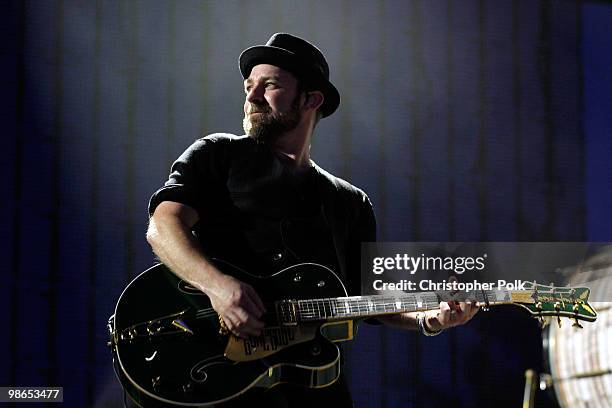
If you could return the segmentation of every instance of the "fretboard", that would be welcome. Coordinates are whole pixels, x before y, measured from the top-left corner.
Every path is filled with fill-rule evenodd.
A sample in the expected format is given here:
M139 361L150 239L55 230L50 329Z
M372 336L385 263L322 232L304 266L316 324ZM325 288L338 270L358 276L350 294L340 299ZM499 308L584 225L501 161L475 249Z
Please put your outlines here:
M281 320L288 323L327 320L353 319L408 312L414 312L437 309L442 298L437 292L420 292L411 294L359 296L286 301L282 307ZM510 291L498 290L472 292L469 298L491 305L510 302Z

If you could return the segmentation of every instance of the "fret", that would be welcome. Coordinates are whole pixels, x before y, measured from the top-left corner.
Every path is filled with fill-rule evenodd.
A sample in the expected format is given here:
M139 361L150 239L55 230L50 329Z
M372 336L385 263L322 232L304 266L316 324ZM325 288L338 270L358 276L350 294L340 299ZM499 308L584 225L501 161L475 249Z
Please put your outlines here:
M419 292L419 293L346 297L315 299L305 299L294 301L283 301L287 304L278 304L276 309L279 321L286 323L292 323L302 321L311 321L374 316L393 313L414 312L436 309L439 307L440 297L434 292ZM510 299L510 291L500 290L488 290L486 291L474 291L468 294L468 299L474 300L483 303L487 302L492 305L500 303L508 303Z
M331 300L330 299L330 304L332 308L332 316L334 316L334 317L338 315L337 308L337 300L335 299Z
M409 301L407 309L411 311L416 311L417 309L417 304L415 295L410 297L410 303Z
M432 292L420 292L422 293L395 295L396 296L384 295L345 297L337 298L307 299L297 301L297 317L289 317L305 321L313 321L347 317L352 318L381 315L391 313L412 312L438 308L439 302L438 296ZM485 295L492 301L501 297L495 291L491 291ZM486 296L481 293L476 295L478 302Z
M326 318L333 317L331 307L331 303L329 298L324 298L326 299L322 299L322 301L324 312Z

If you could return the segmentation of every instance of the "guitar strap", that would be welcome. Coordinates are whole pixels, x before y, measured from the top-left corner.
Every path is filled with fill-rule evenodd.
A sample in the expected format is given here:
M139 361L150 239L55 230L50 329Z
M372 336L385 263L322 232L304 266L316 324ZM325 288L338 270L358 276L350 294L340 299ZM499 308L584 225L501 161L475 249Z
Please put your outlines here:
M376 242L376 226L375 217L371 203L365 194L349 184L330 174L313 162L317 177L316 184L321 197L323 208L323 213L330 227L340 271L336 271L343 280L347 288L349 295L358 295L362 293L361 280L361 249L362 242Z
M338 186L329 173L319 167L316 163L312 162L317 174L316 181L317 190L321 197L322 205L323 215L330 228L335 249L337 264L340 269L340 275L346 279L347 275L346 254L346 246L348 230L347 219L348 208L344 205L338 206L340 204L345 204L339 202L340 195L338 190Z

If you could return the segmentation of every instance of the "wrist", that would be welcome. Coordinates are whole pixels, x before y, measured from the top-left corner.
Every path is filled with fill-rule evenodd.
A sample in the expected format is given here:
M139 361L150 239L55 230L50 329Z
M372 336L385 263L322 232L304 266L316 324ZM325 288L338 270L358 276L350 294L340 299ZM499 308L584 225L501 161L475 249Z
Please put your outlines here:
M226 285L227 276L221 272L212 264L206 261L199 265L199 272L197 282L191 283L208 296L216 296L221 293Z
M422 335L430 337L439 335L443 330L442 328L434 329L429 326L427 320L431 319L427 317L425 313L421 313L417 315L416 323L417 321L417 327L419 331ZM434 316L433 319L437 321Z
M438 319L436 315L428 315L426 312L424 315L424 327L427 331L432 332L438 332L443 330L443 328Z

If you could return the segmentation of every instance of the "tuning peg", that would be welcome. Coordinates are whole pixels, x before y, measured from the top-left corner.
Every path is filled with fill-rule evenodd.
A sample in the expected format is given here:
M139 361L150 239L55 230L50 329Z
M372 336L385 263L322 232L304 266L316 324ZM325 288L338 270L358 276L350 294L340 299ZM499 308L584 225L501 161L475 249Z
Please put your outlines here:
M557 319L558 327L561 328L562 324L560 316L560 308L561 306L559 302L558 301L554 303L554 308L557 313Z
M579 329L582 329L583 327L579 322L578 318L579 306L577 302L575 302L573 308L573 312L576 314L573 319L576 321L572 324L572 327Z
M579 322L578 318L576 317L574 317L575 322L572 324L572 328L573 327L577 329L583 329L583 327Z

